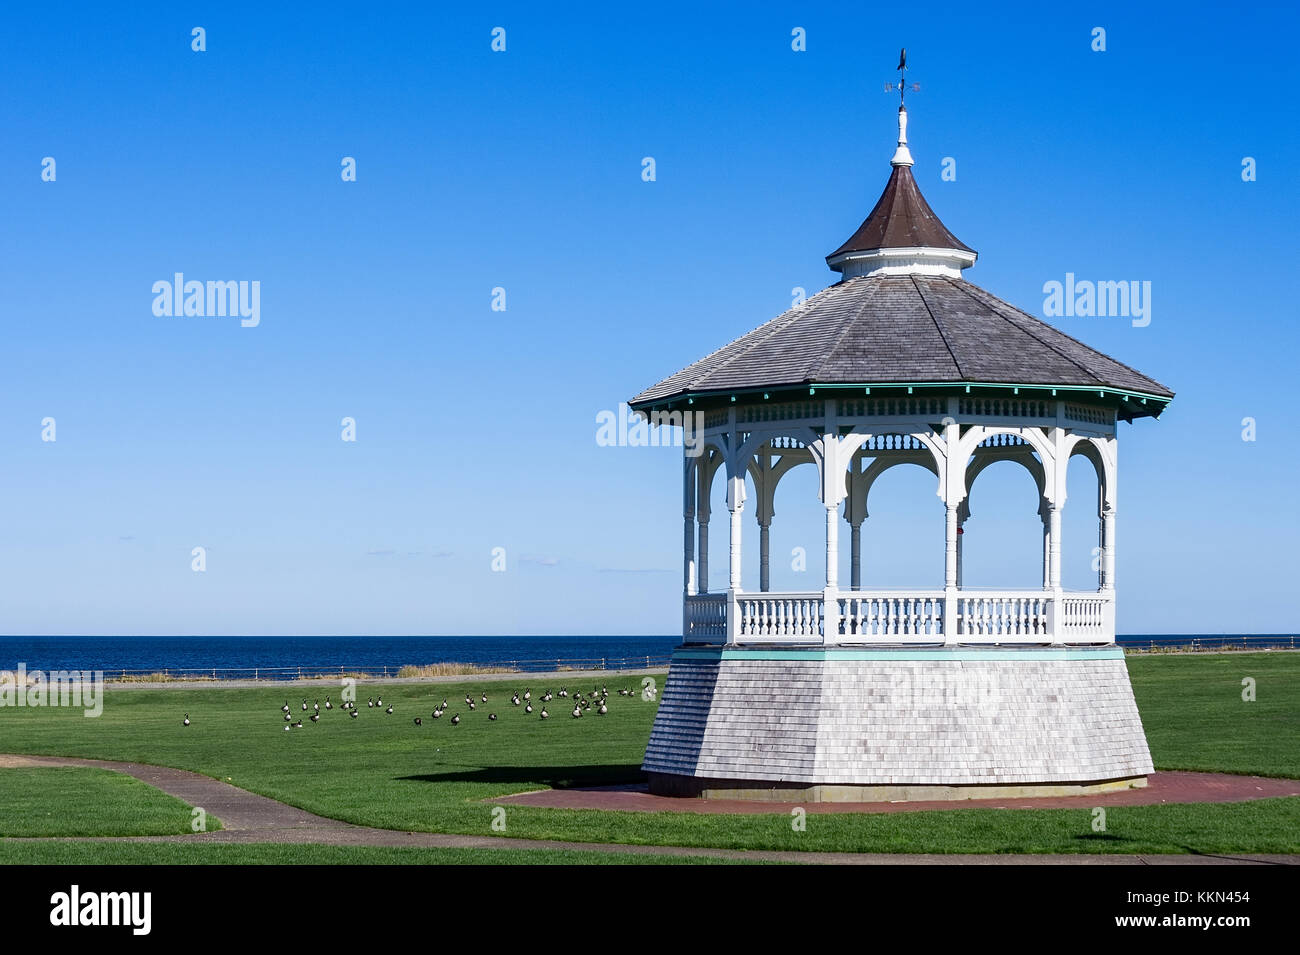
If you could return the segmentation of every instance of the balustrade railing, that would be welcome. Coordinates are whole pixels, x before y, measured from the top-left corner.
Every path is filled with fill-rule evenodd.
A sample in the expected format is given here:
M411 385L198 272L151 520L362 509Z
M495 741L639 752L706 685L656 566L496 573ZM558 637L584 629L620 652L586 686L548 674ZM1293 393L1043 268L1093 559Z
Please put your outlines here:
M844 592L838 597L841 642L942 642L944 638L943 614L944 610L944 595L942 591L923 592L900 591L896 592Z
M694 642L715 643L724 642L727 635L726 619L727 597L726 593L693 595L687 596L685 601L684 624L684 641L688 643Z
M1113 593L1054 593L1050 591L958 591L950 606L943 590L899 591L841 591L834 599L829 629L823 592L743 593L735 596L733 605L727 594L690 595L684 599L684 640L689 643L869 645L915 643L954 644L1108 644L1114 642Z
M822 643L824 618L823 593L772 593L742 594L737 597L738 617L738 642Z
M957 602L957 633L959 642L1044 642L1050 639L1050 606L1053 596L1037 591L1023 592L1003 592L959 595Z

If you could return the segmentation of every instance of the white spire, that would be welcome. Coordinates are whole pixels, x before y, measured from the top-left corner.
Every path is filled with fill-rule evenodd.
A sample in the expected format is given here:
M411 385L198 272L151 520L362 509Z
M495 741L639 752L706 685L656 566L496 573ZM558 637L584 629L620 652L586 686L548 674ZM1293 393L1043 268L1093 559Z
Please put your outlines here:
M905 166L910 168L914 163L907 145L906 129L907 123L907 113L905 107L901 105L898 112L899 136L896 151L891 161L891 165L895 167Z

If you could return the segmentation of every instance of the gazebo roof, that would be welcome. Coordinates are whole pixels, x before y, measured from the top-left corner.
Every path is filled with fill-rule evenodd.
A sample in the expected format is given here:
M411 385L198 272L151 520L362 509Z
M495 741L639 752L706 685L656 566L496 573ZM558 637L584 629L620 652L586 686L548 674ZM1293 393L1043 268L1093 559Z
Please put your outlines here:
M908 165L899 164L894 166L884 191L869 215L854 234L826 258L831 262L845 253L891 248L938 248L959 250L974 254L973 250L958 240L941 222L924 199Z
M843 280L636 396L630 403L633 408L654 406L674 398L805 385L987 385L1060 387L1081 390L1105 390L1162 400L1131 415L1156 414L1174 394L1168 388L964 280L939 275L872 275Z
M1174 395L1170 389L963 279L960 270L974 263L975 253L954 237L928 206L911 173L912 159L906 143L906 110L899 109L900 136L890 179L875 208L851 238L827 258L831 268L844 273L844 279L638 395L628 404L638 411L701 399L734 400L738 394L820 386L964 390L1065 389L1114 406L1122 419L1159 415Z

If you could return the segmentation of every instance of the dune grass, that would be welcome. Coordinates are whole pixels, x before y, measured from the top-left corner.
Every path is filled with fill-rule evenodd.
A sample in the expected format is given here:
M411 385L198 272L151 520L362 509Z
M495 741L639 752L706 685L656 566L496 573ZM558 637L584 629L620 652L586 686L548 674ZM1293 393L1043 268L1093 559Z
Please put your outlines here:
M152 835L186 834L191 832L191 806L126 774L98 768L76 767L0 768L0 837L48 837ZM220 821L211 815L205 819L208 832L220 829Z
M1300 798L1276 799L1238 804L1110 808L1105 833L1092 832L1090 812L1079 810L997 810L980 808L882 815L810 814L805 832L793 829L788 809L746 816L508 808L505 833L494 831L488 797L548 787L633 781L640 778L639 765L657 702L611 695L609 716L572 719L566 701L553 700L547 722L510 705L510 692L531 687L535 698L548 687L523 674L514 682L364 687L396 708L393 716L366 707L363 697L357 719L323 710L321 723L286 733L279 707L288 699L297 720L303 693L287 697L285 688L189 688L155 692L113 689L100 719L84 719L78 710L0 710L5 750L150 762L194 770L322 815L382 828L585 841L736 848L880 852L1300 852ZM1128 664L1157 767L1300 777L1300 757L1294 744L1300 724L1300 653L1130 657ZM1241 701L1241 678L1257 679L1257 701ZM584 674L568 681L571 689L591 690L600 680ZM466 691L491 697L471 713L463 703ZM442 720L431 720L431 709L445 697L452 703ZM609 691L638 681L613 677ZM181 713L190 712L192 727L180 727ZM463 722L454 728L449 717L459 711Z

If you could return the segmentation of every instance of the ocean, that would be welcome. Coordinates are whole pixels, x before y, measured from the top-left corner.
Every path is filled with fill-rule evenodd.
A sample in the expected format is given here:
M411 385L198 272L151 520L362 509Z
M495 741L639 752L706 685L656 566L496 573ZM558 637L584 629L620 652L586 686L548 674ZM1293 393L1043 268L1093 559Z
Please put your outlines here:
M341 671L394 675L401 666L449 663L505 667L533 671L562 669L627 668L666 664L672 649L680 643L679 636L250 636L0 636L0 671L24 664L27 670L103 670L106 675L159 672L227 677L287 678ZM1118 637L1120 646L1147 648L1195 646L1244 648L1295 647L1295 635L1259 635L1135 634Z

